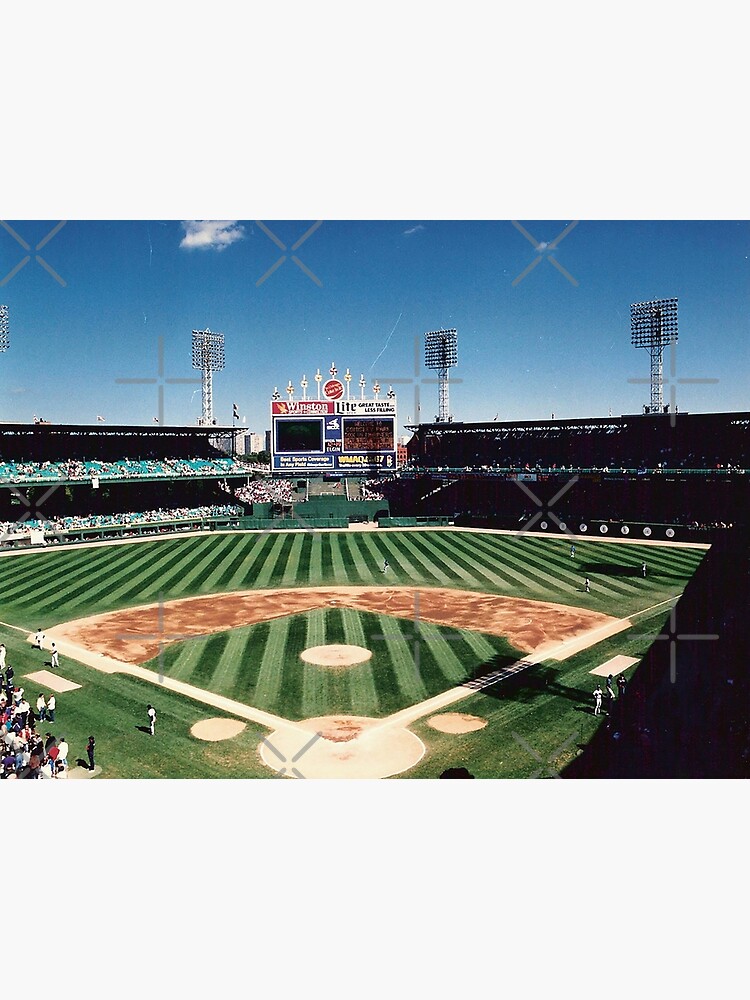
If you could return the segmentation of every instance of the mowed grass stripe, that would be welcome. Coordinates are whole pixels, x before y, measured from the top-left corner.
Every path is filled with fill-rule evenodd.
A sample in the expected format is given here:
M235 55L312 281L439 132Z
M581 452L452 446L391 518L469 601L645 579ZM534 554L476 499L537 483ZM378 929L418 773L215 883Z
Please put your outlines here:
M352 707L348 682L345 671L326 670L328 681L329 713L341 712L350 715ZM327 643L340 644L345 643L345 636L342 617L342 609L329 609L325 611Z
M375 536L363 533L363 542L372 554L376 564L375 579L381 586L384 581L392 582L394 577L401 583L407 585L412 582L419 582L420 575L404 551L391 544L391 540L387 537ZM386 573L382 572L383 562L387 559L390 567ZM379 574L380 580L376 580Z
M291 552L297 536L291 533L285 533L283 537L281 546L277 552L270 575L266 584L271 588L283 586L283 582L289 567Z
M159 551L159 555L156 559L152 559L147 569L138 573L132 572L128 574L127 580L111 590L107 597L109 606L115 606L119 603L128 604L135 602L139 604L147 604L158 598L160 591L160 585L164 572L169 572L174 565L181 562L184 557L184 553L178 550Z
M164 595L177 596L195 589L200 590L211 567L222 561L222 557L228 548L226 539L219 540L204 539L205 545L201 547L188 559L182 558L176 561L171 572L165 573L160 582L160 590ZM198 587L192 588L193 580L200 580Z
M16 584L21 588L42 580L46 582L52 576L57 579L62 576L67 577L78 570L97 570L116 559L120 548L126 549L130 554L136 554L139 548L148 547L147 543L143 545L137 544L113 547L92 546L86 551L78 549L64 550L53 550L42 553L38 552L20 553L0 559L0 585L4 588L3 592Z
M257 573L253 582L253 586L262 589L267 589L273 576L277 561L282 551L285 540L285 534L281 533L272 538L270 549L267 550L265 558L263 562L259 567Z
M223 549L224 555L220 562L210 572L203 568L200 578L201 589L208 593L221 589L225 585L230 573L230 568L235 564L237 557L237 549L240 539L236 536L225 536L228 543ZM194 574L186 572L183 589L188 590L191 586L194 578Z
M372 659L348 669L347 673L349 684L349 696L351 705L356 709L357 714L369 716L378 714L380 706L372 665ZM341 609L342 620L345 642L350 645L362 647L366 649L370 648L365 632L361 615L353 609Z
M207 640L201 639L190 640L168 645L164 651L163 664L164 672L173 678L188 683L192 683L192 676L200 658L205 655L205 648Z
M64 609L75 609L82 603L88 610L117 608L130 601L134 591L139 598L143 598L141 586L146 578L144 574L152 570L152 579L158 579L163 567L169 565L181 556L174 547L166 547L160 551L161 559L155 564L153 551L140 553L138 560L116 570L105 573L94 579L89 573L72 586L58 588L53 598L55 606ZM139 603L147 603L146 599L141 599ZM86 601L78 601L82 596Z
M454 587L457 580L462 581L466 589L486 589L486 581L482 587L483 580L478 573L475 562L470 558L465 557L459 548L446 539L443 533L435 533L434 537L430 538L427 544L436 554L436 561L439 559L443 565L451 569L454 574Z
M438 626L427 623L421 623L420 628L424 636L422 663L424 662L424 653L425 647L431 656L440 675L432 693L438 693L448 687L462 683L471 674L471 670L475 665L475 659L471 647L466 644L459 630L444 630Z
M342 553L343 563L346 570L349 582L353 584L361 584L365 582L370 582L370 574L363 562L361 550L352 535L343 533L339 536L342 547Z
M283 676L283 666L286 660L286 649L289 626L289 617L270 620L268 635L259 669L254 703L257 707L270 711L274 711L277 704Z
M376 580L376 576L382 568L382 561L379 566L377 560L372 550L366 543L366 533L361 533L354 537L350 538L350 542L357 551L359 564L362 566L361 574L363 582L368 583L372 583Z
M499 652L486 635L480 633L461 629L461 635L464 641L471 650L481 665L487 663Z
M462 545L460 539L450 538L442 535L434 540L426 539L421 542L436 553L449 552L451 560L460 560L462 564L470 567L475 581L474 588L488 590L488 583L493 591L509 589L508 583L483 556L472 545Z
M302 662L298 656L305 647L306 633L306 623L302 614L290 617L286 644L285 657L283 663L283 707L279 706L284 716L298 719L302 718L303 688L303 677Z
M286 588L299 586L300 574L300 560L303 547L304 536L300 533L296 533L292 536L292 544L287 554L287 559L283 574L280 579L279 585Z
M342 535L338 533L334 534L329 534L326 536L330 541L331 563L334 581L339 585L349 585L352 581L350 574L345 564L342 548Z
M320 667L300 661L302 672L302 689L301 712L303 718L315 717L326 713L328 705L328 686L326 672ZM326 644L326 609L315 609L305 614L306 633L305 638L305 649L312 648Z
M124 567L120 567L121 560L113 548L106 554L100 551L94 554L104 557L94 561L81 560L76 568L72 563L68 571L61 573L56 570L50 573L51 564L39 556L39 565L36 569L37 575L15 591L12 587L5 591L6 600L25 605L27 594L32 590L34 594L34 602L44 603L49 595L53 594L60 600L65 593L66 599L72 593L82 593L92 589L92 580L101 579L112 580L133 565L147 565L153 556L149 556L145 546L138 552L139 546L129 547ZM70 554L80 557L80 552Z
M434 550L431 550L424 540L415 535L409 536L403 533L399 541L409 553L412 561L415 565L419 565L423 581L431 585L444 586L450 586L452 578L442 567L440 560L436 559Z
M310 558L308 577L308 585L312 586L317 585L322 581L322 535L317 532L313 535Z
M235 674L233 683L228 690L228 697L249 705L256 705L255 696L261 661L259 651L267 645L268 637L270 630L270 622L266 621L255 624L246 629L238 630L238 634L242 633L243 642L242 647L237 650L239 668Z
M449 551L458 552L462 563L469 566L477 562L478 556L473 543L471 539L452 539L452 546ZM513 590L518 590L519 583L523 589L528 589L528 578L524 575L510 571L510 575L514 578ZM486 581L475 574L469 589L494 590L494 588L488 588ZM432 544L439 548L440 553L444 551L445 542L439 545L437 537Z
M300 552L298 558L298 578L296 582L298 586L304 581L309 580L310 565L312 548L314 536L311 532L305 532L301 537L302 541Z
M526 588L526 578L508 566L502 557L502 553L496 549L489 549L480 545L477 540L480 537L463 533L456 533L453 543L474 560L486 567L498 579L500 590L515 592L521 587Z
M395 619L381 619L383 630L383 647L393 665L396 680L402 703L405 698L408 703L415 703L424 699L429 695L416 667L415 658L415 638L413 621ZM387 699L381 696L381 702L387 703Z
M248 537L245 545L229 568L226 590L251 589L255 583L258 570L263 566L274 543L274 538L268 535Z
M240 677L243 672L250 670L250 665L245 656L246 646L249 636L249 628L235 629L228 632L228 640L217 665L213 678L214 690L223 692L227 691L234 692L240 687L247 687L240 682ZM236 697L232 692L229 697Z

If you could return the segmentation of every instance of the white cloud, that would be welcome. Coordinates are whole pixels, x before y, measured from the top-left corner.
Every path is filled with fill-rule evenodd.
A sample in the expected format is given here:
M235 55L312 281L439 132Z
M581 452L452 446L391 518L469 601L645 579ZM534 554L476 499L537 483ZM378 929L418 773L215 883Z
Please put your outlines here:
M402 235L411 235L425 229L424 225L418 224L404 231Z
M245 232L242 226L236 221L185 221L181 223L185 233L179 248L189 249L222 250L233 243L244 238Z

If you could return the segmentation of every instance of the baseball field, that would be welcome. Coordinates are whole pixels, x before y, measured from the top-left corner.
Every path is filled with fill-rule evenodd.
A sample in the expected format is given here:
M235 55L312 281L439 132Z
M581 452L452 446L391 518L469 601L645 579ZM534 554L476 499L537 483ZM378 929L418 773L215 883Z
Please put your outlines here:
M457 529L379 530L218 533L7 554L0 558L0 639L30 702L64 680L77 687L57 693L57 720L37 727L67 737L71 764L82 757L89 734L97 737L97 777L437 777L447 768L464 767L477 777L521 777L560 771L607 716L593 716L592 690L604 678L590 673L616 656L630 678L706 551L701 547L578 540L572 558L569 539ZM49 653L52 640L60 649L60 666L49 678ZM29 638L40 627L45 633L45 650L33 650ZM154 738L147 731L146 705L158 711ZM82 765L70 775L89 776Z

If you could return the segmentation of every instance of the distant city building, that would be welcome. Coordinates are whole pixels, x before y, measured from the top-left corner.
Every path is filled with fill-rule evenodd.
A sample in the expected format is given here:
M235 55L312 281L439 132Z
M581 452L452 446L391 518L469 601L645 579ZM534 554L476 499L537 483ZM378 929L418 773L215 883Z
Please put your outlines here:
M265 446L264 450L270 452L271 450L271 429L265 431Z
M264 450L264 436L259 433L249 433L249 449L246 453L257 453Z

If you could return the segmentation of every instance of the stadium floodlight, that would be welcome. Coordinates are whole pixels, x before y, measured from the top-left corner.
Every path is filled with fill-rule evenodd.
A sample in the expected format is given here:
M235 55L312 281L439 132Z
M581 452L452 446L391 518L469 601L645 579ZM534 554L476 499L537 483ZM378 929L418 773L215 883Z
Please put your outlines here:
M631 342L635 347L648 349L650 357L650 375L651 389L649 413L659 413L663 412L663 348L678 341L677 298L669 298L631 304Z
M0 353L7 351L10 345L9 324L9 313L8 306L0 304Z
M442 329L425 333L425 365L428 369L438 371L439 389L439 412L437 418L438 422L447 422L451 420L449 408L449 369L457 365L457 329Z
M223 370L225 366L224 333L215 333L207 329L202 331L192 330L192 368L202 370L202 414L198 422L200 426L213 426L212 375L214 371Z

